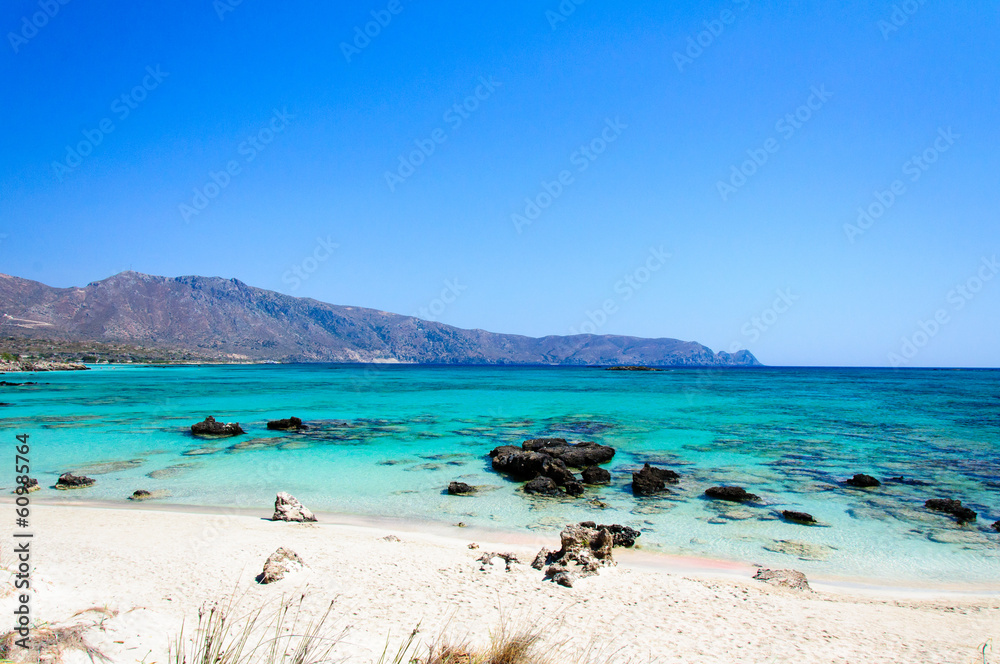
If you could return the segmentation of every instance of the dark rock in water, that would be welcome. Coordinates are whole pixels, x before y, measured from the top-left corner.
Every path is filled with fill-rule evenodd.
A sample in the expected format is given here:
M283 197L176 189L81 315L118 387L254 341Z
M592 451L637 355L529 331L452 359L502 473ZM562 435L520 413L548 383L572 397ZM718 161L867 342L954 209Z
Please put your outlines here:
M144 500L152 497L152 493L146 490L140 490L142 489L134 491L132 495L128 497L129 500L138 501Z
M528 451L512 446L503 446L495 449L490 453L493 469L501 473L511 476L513 479L523 481L531 479L542 473L547 461L551 462L552 457L532 451Z
M1000 532L1000 521L995 521L992 525L993 530Z
M84 476L77 476L70 473L65 473L58 478L55 488L63 490L76 489L89 487L95 484L96 480L92 478Z
M676 484L679 480L679 475L672 470L656 468L647 463L639 471L633 472L632 487L634 495L641 496L648 496L660 493L671 493L666 487L666 483Z
M948 499L930 499L925 502L925 507L930 510L942 512L954 516L959 524L963 524L977 520L978 514L973 510L967 507L963 506L960 500Z
M863 474L856 474L850 479L846 480L845 484L858 488L871 488L878 487L882 484L879 480L869 475Z
M572 481L564 483L563 487L567 494L571 496L578 496L582 495L585 491L584 485L579 482L575 481Z
M705 491L705 495L710 498L734 502L760 502L761 498L758 495L750 493L741 487L733 486L718 486L709 488Z
M527 451L542 453L561 460L567 467L576 468L583 468L611 461L615 454L615 448L591 442L570 443L563 438L540 438L527 440L522 443L522 448Z
M630 548L635 545L635 540L641 536L641 532L630 527L617 524L597 524L592 521L585 521L578 524L582 527L587 527L599 530L606 530L612 534L613 538L613 546Z
M816 522L813 516L807 513L788 510L782 511L782 515L785 520L796 523L805 524L815 524Z
M563 495L553 479L543 476L539 476L524 485L524 492L530 494L537 494L554 496Z
M595 466L586 467L582 472L583 482L587 484L595 485L600 484L609 484L611 480L611 473L605 469Z
M300 418L296 417L288 417L290 418L276 420L267 422L267 429L272 430L280 430L284 431L291 430L304 430L310 428L304 424Z
M562 486L571 483L578 483L576 477L566 466L562 460L553 458L543 462L542 466L541 475L548 477L554 480L556 484Z
M20 491L21 494L26 493L30 493L38 490L42 487L40 487L36 478L32 478L28 477L25 482L19 484L18 488L14 490L17 494L22 487L24 491Z
M811 591L806 577L803 573L793 570L774 570L761 568L757 570L753 578L762 581L771 585L788 588L796 590Z
M630 365L623 365L619 366L613 366L605 368L608 371L645 371L652 372L663 371L660 369L646 366Z
M209 416L203 421L195 424L191 426L192 434L206 436L231 436L243 434L245 433L238 423L225 423L217 422L213 416Z
M448 493L452 495L463 495L475 493L475 488L463 482L453 481L448 485Z

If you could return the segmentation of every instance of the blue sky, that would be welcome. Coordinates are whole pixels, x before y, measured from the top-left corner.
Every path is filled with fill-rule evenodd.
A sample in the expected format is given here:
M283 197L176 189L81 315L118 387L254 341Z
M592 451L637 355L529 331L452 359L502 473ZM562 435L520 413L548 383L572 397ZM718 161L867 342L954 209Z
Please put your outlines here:
M0 147L0 271L58 286L82 285L128 268L159 275L218 275L298 296L428 317L458 326L534 335L592 332L698 340L718 351L747 347L767 364L945 366L1000 366L1000 282L993 259L1000 251L999 17L996 3L719 1L698 3L510 2L473 7L416 0L323 3L210 0L152 3L17 0L0 9L0 88L4 93Z

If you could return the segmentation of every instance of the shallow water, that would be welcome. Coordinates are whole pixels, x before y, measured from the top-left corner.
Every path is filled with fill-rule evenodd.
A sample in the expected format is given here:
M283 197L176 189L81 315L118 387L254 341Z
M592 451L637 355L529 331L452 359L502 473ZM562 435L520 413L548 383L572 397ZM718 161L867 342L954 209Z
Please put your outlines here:
M137 488L170 493L160 503L271 508L276 491L289 491L315 510L455 522L507 530L557 530L566 522L588 519L640 528L643 548L795 568L811 573L893 581L1000 583L1000 535L988 528L1000 515L1000 371L825 369L670 370L659 372L609 372L598 369L303 365L257 365L154 368L102 366L87 372L8 374L3 379L40 385L0 386L0 423L13 448L15 433L30 433L32 468L46 496L64 499L123 500ZM531 498L491 470L487 454L493 447L539 436L591 440L616 447L612 486L593 488L578 499ZM635 498L629 489L631 472L647 460L681 472L682 480L669 497ZM978 523L964 527L921 506L928 497L956 497L980 513ZM736 483L765 498L762 507L721 504L701 497L705 487ZM211 414L221 421L240 421L248 435L217 440L191 437L189 425ZM920 485L887 482L878 490L852 490L841 483L855 472L920 480ZM59 493L50 488L66 470L93 476L98 484L86 490ZM313 425L307 433L267 432L266 420L296 415ZM808 527L783 522L777 514L784 508L812 513L823 525ZM445 488L452 479L481 487L474 497L446 496Z

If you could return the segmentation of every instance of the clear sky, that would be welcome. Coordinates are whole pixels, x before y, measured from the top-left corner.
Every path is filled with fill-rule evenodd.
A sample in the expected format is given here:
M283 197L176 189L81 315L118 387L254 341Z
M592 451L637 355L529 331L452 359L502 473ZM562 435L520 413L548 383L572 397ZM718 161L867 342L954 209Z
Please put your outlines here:
M129 268L151 274L223 276L290 294L426 317L462 327L535 335L580 331L697 340L718 351L747 347L767 364L948 366L1000 366L1000 268L991 262L1000 252L1000 14L996 2L648 2L566 1L447 3L418 0L270 3L259 0L185 0L169 3L62 0L9 0L0 11L0 128L0 271L58 286L83 285Z

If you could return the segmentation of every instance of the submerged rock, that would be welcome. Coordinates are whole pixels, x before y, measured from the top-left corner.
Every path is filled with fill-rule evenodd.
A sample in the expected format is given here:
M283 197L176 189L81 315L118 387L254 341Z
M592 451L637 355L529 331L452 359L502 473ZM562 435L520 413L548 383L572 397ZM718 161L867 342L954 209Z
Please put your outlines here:
M217 422L213 416L209 416L203 421L190 426L192 434L202 436L232 436L244 434L245 432L240 426L238 422L234 423L227 423Z
M822 561L827 559L833 549L825 545L793 540L777 540L764 546L766 550L793 556L806 560Z
M308 522L315 522L316 518L312 512L293 496L285 492L279 492L276 496L274 513L271 519L273 521Z
M705 491L705 495L710 498L734 502L760 502L761 499L758 495L750 493L741 487L733 486L718 486L711 487Z
M267 584L278 581L290 573L302 570L306 566L304 560L292 550L281 547L269 556L264 565L262 573L256 579L259 584Z
M930 510L941 512L954 516L959 524L963 524L977 520L978 514L974 510L962 505L961 500L949 499L930 499L925 502L925 507Z
M666 483L675 484L679 481L679 475L673 470L657 468L647 463L638 471L632 473L632 486L633 494L637 496L647 496L670 492L666 487Z
M803 573L793 570L784 569L776 570L762 568L757 570L753 578L762 581L771 585L803 591L811 591L806 577Z
M873 488L878 487L882 484L877 478L864 474L856 474L851 478L845 481L846 484L857 488Z
M84 476L77 476L70 473L65 473L59 477L55 486L56 489L65 490L85 488L89 487L95 484L96 480L92 478Z
M270 430L279 430L283 431L292 430L304 430L310 428L304 424L300 418L296 417L288 417L290 418L276 420L267 422L266 428Z
M451 495L465 495L475 493L475 488L463 482L453 481L448 485L448 493Z
M607 484L611 483L611 476L610 472L603 468L596 466L589 466L582 471L583 482L590 485Z
M996 521L992 525L993 530L1000 532L1000 520Z
M816 522L813 516L808 513L789 510L784 510L781 514L784 519L791 522L802 524L815 524Z

